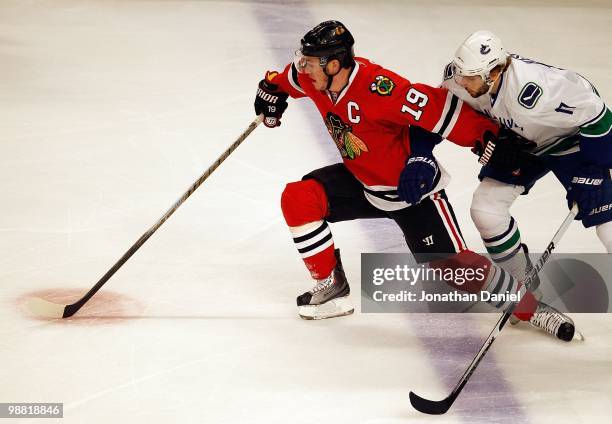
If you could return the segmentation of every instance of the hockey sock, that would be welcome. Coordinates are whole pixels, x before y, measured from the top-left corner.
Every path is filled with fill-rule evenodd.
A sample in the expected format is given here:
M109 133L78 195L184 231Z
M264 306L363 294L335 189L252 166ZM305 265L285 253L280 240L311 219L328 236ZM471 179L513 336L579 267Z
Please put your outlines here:
M325 278L330 275L336 264L336 259L334 253L334 243L329 225L324 219L328 212L328 200L323 186L315 180L310 179L287 184L281 198L281 205L283 214L293 238L295 245L312 277L318 280Z
M490 232L486 237L481 233L485 247L494 262L500 265L516 279L521 280L525 278L525 273L527 266L527 259L521 245L521 236L516 221L511 216L509 222L500 229L502 230L495 232Z
M507 184L485 177L474 193L470 210L472 219L480 234L486 248L493 261L499 264L517 280L522 281L525 277L527 259L521 248L521 236L516 222L510 214L510 208L518 196L524 191L524 187Z
M501 267L495 266L491 269L491 275L490 280L483 290L487 291L492 294L518 293L520 296L520 301L512 313L515 317L523 321L529 320L537 308L537 301L532 293L526 290L522 283L517 281ZM486 301L491 305L500 310L505 310L512 302L509 300L496 301Z
M480 271L485 270L484 278L475 278L460 284L449 282L450 285L460 290L472 293L487 291L490 295L487 303L500 310L505 310L513 301L507 297L501 300L499 295L503 295L520 293L520 301L513 313L519 320L529 320L537 308L537 301L531 292L527 291L513 276L500 267L491 263L488 258L477 254L468 249L452 257L430 263L430 267L448 269L462 269L464 276L467 269L473 270L473 275L483 275Z
M318 221L295 227L288 227L291 233L296 247L312 277L318 280L325 278L331 274L336 264L336 259L334 253L334 245L331 231L327 222L323 221Z

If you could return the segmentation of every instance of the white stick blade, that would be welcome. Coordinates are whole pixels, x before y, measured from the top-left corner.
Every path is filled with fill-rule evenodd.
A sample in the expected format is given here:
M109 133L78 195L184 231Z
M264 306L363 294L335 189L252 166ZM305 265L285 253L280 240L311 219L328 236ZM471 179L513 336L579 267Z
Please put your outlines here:
M36 297L35 297L28 300L26 305L29 310L34 314L41 317L50 318L62 318L64 313L65 307L67 305L58 304Z

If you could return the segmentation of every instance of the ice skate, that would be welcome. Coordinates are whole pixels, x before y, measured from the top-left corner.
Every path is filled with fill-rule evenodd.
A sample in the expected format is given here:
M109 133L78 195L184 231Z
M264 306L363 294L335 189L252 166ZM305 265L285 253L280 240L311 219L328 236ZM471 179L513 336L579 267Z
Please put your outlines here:
M574 338L575 330L574 322L571 318L552 307L542 302L538 302L538 306L535 312L529 321L534 327L539 328L555 336L559 339L568 342Z
M336 266L330 275L326 278L318 281L316 285L309 291L297 297L297 301L298 311L301 318L309 320L323 319L330 318L352 314L354 310L353 306L349 299L350 288L346 279L340 257L339 250L335 249L335 254L337 262Z

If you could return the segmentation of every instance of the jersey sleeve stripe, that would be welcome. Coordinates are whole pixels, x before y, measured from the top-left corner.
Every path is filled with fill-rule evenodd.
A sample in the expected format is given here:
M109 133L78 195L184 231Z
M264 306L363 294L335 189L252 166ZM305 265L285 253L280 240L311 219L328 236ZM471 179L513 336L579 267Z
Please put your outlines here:
M295 64L291 64L291 71L287 76L288 80L292 87L303 94L305 94L304 90L303 90L299 84L297 76L298 74L297 67L296 69Z
M598 134L588 134L581 131L581 135L585 137L594 138L598 138L607 136L610 132L611 132L612 128L611 126L608 126L604 133Z
M550 144L546 145L534 150L532 153L539 156L543 155L554 154L558 154L562 152L568 153L568 150L573 148L578 145L580 141L579 135L580 134L576 133L566 137L562 137Z
M452 98L455 97L449 90L447 94L445 101L444 107L442 112L440 118L434 127L432 131L432 132L436 133L440 133L440 130L445 120L445 118L448 113L449 109L451 105Z
M595 94L599 97L601 97L599 93L593 84L586 78L582 75L581 74L577 74L577 75L588 83L592 90L594 94Z
M590 120L582 124L581 126L584 127L591 125L595 123L599 120L604 116L607 109L607 105L606 107L605 103L600 113Z
M453 129L458 119L464 102L455 96L453 96L454 110L450 120L450 122L444 124L440 134L442 137L447 138Z
M612 125L612 113L606 106L605 113L598 120L588 125L580 127L580 134L585 137L602 137L610 133Z

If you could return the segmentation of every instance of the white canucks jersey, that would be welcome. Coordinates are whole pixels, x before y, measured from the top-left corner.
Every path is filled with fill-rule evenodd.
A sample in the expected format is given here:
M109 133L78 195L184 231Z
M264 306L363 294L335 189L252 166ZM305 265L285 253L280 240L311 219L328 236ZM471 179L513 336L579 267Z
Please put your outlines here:
M513 54L510 66L501 76L500 86L496 95L485 94L477 98L472 98L467 91L455 82L450 64L446 66L443 86L477 110L487 115L503 126L512 130L526 139L536 143L531 152L539 155L548 154L555 155L572 153L579 150L579 136L596 138L608 136L612 125L612 114L589 81L575 72L545 65Z

